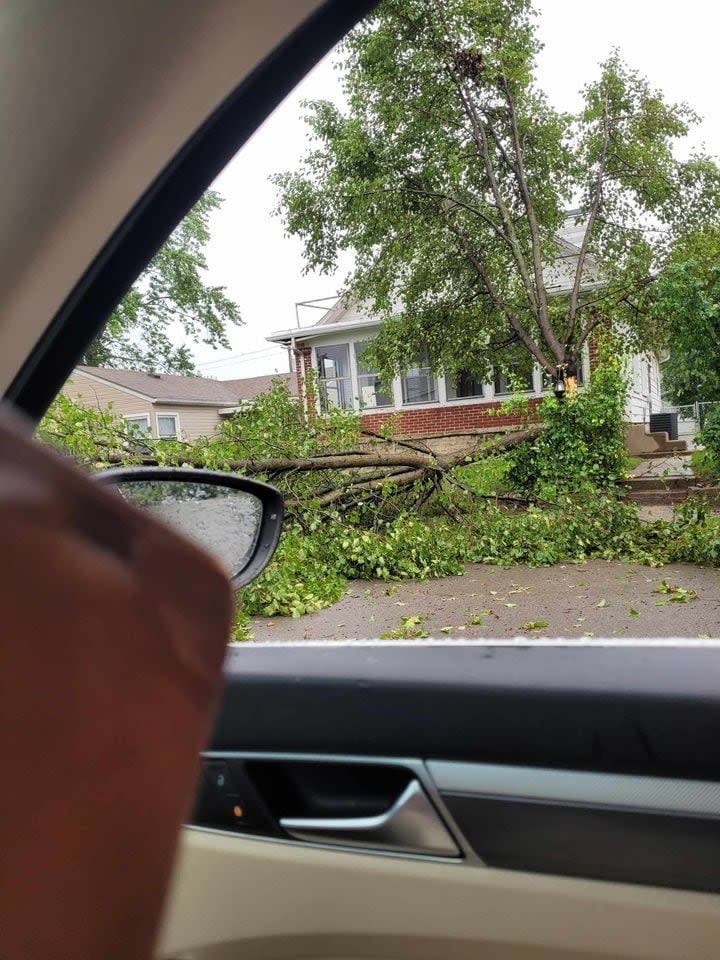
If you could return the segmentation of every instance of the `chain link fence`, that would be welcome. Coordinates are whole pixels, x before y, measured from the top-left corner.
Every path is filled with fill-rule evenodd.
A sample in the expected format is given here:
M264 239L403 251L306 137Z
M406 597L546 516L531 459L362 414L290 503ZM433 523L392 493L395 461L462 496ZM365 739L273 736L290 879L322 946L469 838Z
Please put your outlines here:
M710 411L716 407L720 406L720 401L706 401L683 405L677 405L663 404L663 412L676 412L678 416L678 439L693 440L701 431Z

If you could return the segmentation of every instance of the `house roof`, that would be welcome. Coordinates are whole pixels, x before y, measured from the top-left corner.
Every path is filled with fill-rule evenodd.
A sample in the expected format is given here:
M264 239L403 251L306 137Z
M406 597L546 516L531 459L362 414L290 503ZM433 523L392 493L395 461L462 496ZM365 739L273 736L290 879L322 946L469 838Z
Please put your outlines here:
M229 380L215 380L203 377L166 374L154 374L133 370L86 366L78 366L75 370L139 394L154 401L207 405L227 406L251 399L268 390L275 380L281 380L287 385L291 392L295 392L294 378L288 373L267 375Z
M568 294L573 286L577 261L584 235L586 223L582 218L580 209L566 210L563 224L556 235L557 253L555 261L544 268L544 276L548 294L553 297ZM293 340L308 341L325 335L330 332L327 328L340 331L379 326L382 321L363 311L362 306L347 300L343 295L335 302L313 326L279 331L269 335L265 339L271 342L286 344ZM586 291L604 284L595 259L589 254L584 263L582 289ZM395 305L393 312L399 311L399 305Z
M285 344L291 343L294 338L301 342L326 335L337 330L351 330L376 326L380 325L382 321L378 317L365 316L360 318L345 321L340 319L329 324L323 324L322 319L315 325L309 327L297 328L275 332L264 338L270 342Z

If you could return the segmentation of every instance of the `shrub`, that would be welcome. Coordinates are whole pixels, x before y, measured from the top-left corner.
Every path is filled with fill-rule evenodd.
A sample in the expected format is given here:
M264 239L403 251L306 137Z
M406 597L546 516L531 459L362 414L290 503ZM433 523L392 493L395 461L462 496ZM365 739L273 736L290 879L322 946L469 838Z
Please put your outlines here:
M385 580L425 579L461 573L463 560L455 545L453 532L447 524L423 522L412 516L402 515L395 520L379 525L377 529L370 530L348 523L339 523L328 531L328 557L335 571L348 578L365 579L375 578Z
M345 580L327 561L323 540L316 535L304 536L297 527L290 527L284 533L273 560L263 573L242 592L242 608L248 614L268 617L280 615L298 617L331 605L339 600L345 589Z
M490 496L507 491L509 487L509 475L513 466L513 462L509 456L500 455L487 458L481 461L458 468L457 477L467 488L477 495L484 496Z
M698 438L705 449L701 451L696 451L693 455L693 466L698 476L704 475L709 478L714 478L720 475L720 404L712 408L706 418L701 432Z
M693 473L697 479L707 481L717 479L720 475L720 463L708 449L697 449L692 452L690 460Z
M577 393L573 398L560 401L549 396L538 410L546 428L534 442L517 447L512 456L513 466L509 473L510 486L551 500L561 492L612 488L623 478L629 467L623 419L627 389L622 357L606 359L594 370L590 387Z
M527 511L510 512L490 503L479 508L473 519L472 529L461 536L465 543L463 554L466 561L505 565L520 563L538 566L567 562L580 562L591 558L656 563L652 544L653 534L638 518L637 510L614 496L566 496L554 507L530 507Z

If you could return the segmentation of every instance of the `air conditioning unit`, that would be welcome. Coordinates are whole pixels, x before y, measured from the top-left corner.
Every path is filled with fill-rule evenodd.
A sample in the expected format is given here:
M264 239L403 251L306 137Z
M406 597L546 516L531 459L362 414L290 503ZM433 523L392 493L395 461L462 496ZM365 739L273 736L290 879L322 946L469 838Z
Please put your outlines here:
M660 413L650 414L649 422L650 428L650 432L667 432L669 440L678 440L678 416L677 412L664 412Z

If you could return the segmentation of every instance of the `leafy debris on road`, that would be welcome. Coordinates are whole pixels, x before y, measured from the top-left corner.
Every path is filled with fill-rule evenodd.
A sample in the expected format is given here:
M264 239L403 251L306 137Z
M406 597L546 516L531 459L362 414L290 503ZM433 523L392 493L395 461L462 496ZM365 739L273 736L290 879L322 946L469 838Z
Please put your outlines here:
M692 589L688 589L668 583L665 579L660 584L653 592L666 595L668 603L688 603L698 598L697 590ZM657 605L661 605L663 601L656 601Z

